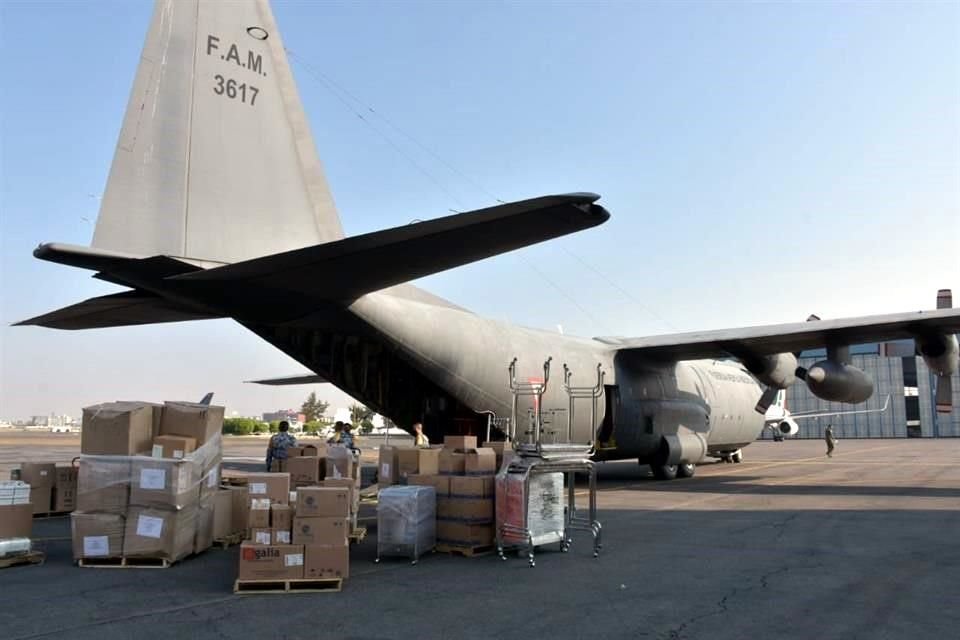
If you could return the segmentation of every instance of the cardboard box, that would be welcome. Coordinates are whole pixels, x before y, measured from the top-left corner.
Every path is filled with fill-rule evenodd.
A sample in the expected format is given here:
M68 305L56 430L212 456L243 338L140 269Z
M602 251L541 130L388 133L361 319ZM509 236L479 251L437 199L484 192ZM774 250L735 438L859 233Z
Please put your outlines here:
M195 438L185 436L171 435L158 435L153 440L151 455L156 458L183 459L185 455L195 451L197 444Z
M359 505L359 490L354 480L349 478L339 478L335 479L329 478L321 481L321 486L328 487L335 487L348 489L349 493L350 513L357 513Z
M451 481L454 476L426 475L420 474L408 477L408 485L430 486L434 486L436 490L437 499L449 496L451 492Z
M129 495L131 467L129 458L105 456L82 456L79 461L76 509L85 512L113 513L123 516L129 501Z
M496 455L494 449L481 449L466 452L465 463L465 475L491 475L497 472Z
M208 498L216 494L220 488L221 467L219 462L216 464L204 471L199 481L201 499Z
M170 560L178 560L192 553L197 525L199 507L195 504L182 509L172 510L131 506L127 511L123 543L123 556L128 557L140 557L163 558Z
M220 540L244 528L243 526L235 527L233 507L234 505L234 496L235 492L228 489L217 491L213 498L213 506L214 514L212 530L213 540Z
M415 475L419 473L419 449L415 448L397 448L396 453L397 474L399 479L405 479L411 475Z
M478 547L492 545L494 540L494 529L492 524L474 524L437 520L437 542L458 546Z
M494 498L473 498L449 497L438 500L437 513L438 520L450 520L468 523L492 523L495 517Z
M76 505L76 497L78 478L78 468L71 466L56 466L54 493L54 511L72 511Z
M271 528L290 530L293 523L293 509L287 505L271 505Z
M31 504L13 504L9 505L0 505L0 539L11 538L30 538L32 534L33 508Z
M477 476L449 477L450 496L455 497L486 498L492 498L495 494L495 477L491 475L487 476Z
M189 460L134 458L131 463L131 482L129 504L138 506L183 507L196 504L199 498L198 488L200 476L198 464Z
M250 505L249 494L246 486L231 486L226 489L230 491L232 500L232 518L231 531L236 532L243 531L249 527L248 516Z
M271 512L269 498L253 498L249 500L248 516L246 527L253 528L270 528L270 516Z
M301 456L312 457L319 457L323 458L326 457L327 451L327 446L324 442L319 444L309 444L301 445L297 448L301 450Z
M456 452L451 449L441 449L439 455L439 462L438 460L439 472L442 475L463 475L465 470L465 459L466 457L464 453Z
M491 442L485 442L481 444L481 448L490 448L494 450L496 455L496 466L498 470L503 466L505 456L509 460L513 459L514 452L511 443L502 441L493 441Z
M32 506L33 514L48 513L52 511L54 486L31 486L30 493L30 499Z
M263 528L257 527L250 529L249 540L254 543L260 545L269 545L273 543L273 530L270 528Z
M215 515L215 507L214 498L212 497L207 499L200 501L197 513L197 518L193 548L193 553L199 553L208 549L213 545L214 537Z
M477 449L477 436L451 436L449 435L444 437L444 448L461 450L466 449Z
M305 546L305 559L304 578L349 578L349 547L346 543L342 545L315 545Z
M288 469L288 459L275 458L271 461L270 470L271 473L286 473Z
M442 449L437 448L431 448L429 449L421 448L416 450L418 451L418 474L423 475L437 475L440 473L439 468L439 457Z
M146 453L152 449L154 417L154 407L148 403L134 402L106 403L83 408L81 440L81 453L87 455L109 455L128 456Z
M380 446L378 454L378 484L380 488L397 484L399 478L398 465L398 461L399 453L397 447L387 446Z
M287 471L289 472L291 480L295 485L315 485L319 483L322 478L320 467L322 458L316 457L310 457L298 456L287 459Z
M83 558L118 558L122 556L125 526L125 518L120 514L90 513L76 511L71 514L71 523L73 547L73 556L75 560Z
M302 457L303 455L303 446L292 446L286 448L287 458Z
M196 441L196 446L200 447L222 431L224 412L224 407L183 402L165 402L160 423L160 435L179 435L193 437Z
M33 488L38 487L54 487L56 478L56 465L53 463L29 463L25 462L21 463L20 474L20 480L28 484Z
M298 490L296 510L298 517L347 517L350 513L350 490L342 487L305 487Z
M238 573L239 580L252 580L263 579L272 580L299 579L304 577L304 549L302 545L259 545L249 542L241 543Z
M288 504L290 487L290 475L287 473L253 473L247 475L247 486L250 498L269 498L272 503L281 504Z
M292 531L294 544L315 545L331 545L348 544L349 519L341 517L295 517Z

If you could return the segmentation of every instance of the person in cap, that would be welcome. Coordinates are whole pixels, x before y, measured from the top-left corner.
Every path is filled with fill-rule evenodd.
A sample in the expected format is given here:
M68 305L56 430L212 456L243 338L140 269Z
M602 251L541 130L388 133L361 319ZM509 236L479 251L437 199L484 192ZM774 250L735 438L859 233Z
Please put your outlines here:
M286 421L281 421L278 428L280 430L270 438L267 451L266 462L267 472L271 471L272 464L274 460L281 461L281 468L288 456L286 448L296 446L296 440L294 436L289 433L289 423Z

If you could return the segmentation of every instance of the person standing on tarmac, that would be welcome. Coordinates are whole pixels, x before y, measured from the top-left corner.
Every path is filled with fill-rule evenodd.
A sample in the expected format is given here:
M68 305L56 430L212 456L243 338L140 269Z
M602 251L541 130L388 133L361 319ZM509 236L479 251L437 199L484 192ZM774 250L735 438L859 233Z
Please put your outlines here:
M287 448L296 446L296 440L294 436L289 433L289 423L286 421L281 421L278 426L279 431L271 437L268 446L266 458L266 468L267 472L271 471L272 462L275 460L286 461L287 457Z
M831 458L836 444L836 440L834 434L831 424L828 424L824 432L824 437L827 447L826 455Z
M415 438L415 447L422 448L429 447L429 440L427 436L423 433L422 423L413 423L414 434Z
M355 449L354 448L354 443L353 436L351 432L352 425L349 423L343 423L341 437L339 443L351 450Z

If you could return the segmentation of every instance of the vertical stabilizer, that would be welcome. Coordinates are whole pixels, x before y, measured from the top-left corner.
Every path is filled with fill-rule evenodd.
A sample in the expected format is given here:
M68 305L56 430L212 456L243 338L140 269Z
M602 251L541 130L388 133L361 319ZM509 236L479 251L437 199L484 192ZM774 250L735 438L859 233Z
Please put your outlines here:
M267 0L158 0L155 8L112 165L92 243L97 248L147 256L160 254L221 262L235 262L343 238L342 227L320 163L279 34Z

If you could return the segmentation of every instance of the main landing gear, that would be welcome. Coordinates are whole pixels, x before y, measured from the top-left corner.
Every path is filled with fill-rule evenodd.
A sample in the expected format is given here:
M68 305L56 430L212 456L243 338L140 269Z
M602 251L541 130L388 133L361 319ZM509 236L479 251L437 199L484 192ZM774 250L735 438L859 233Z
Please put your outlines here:
M734 451L728 452L723 452L720 456L721 460L726 463L741 463L743 459L742 451L738 449Z
M656 479L661 480L672 480L678 478L690 478L694 476L696 469L696 464L662 464L652 463L650 467ZM641 460L641 464L647 464L647 463Z

